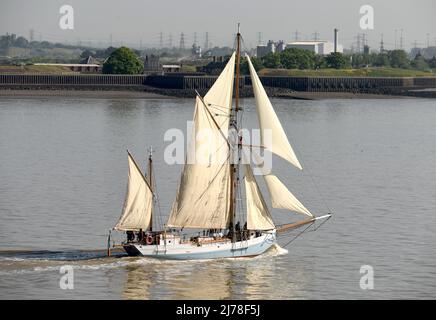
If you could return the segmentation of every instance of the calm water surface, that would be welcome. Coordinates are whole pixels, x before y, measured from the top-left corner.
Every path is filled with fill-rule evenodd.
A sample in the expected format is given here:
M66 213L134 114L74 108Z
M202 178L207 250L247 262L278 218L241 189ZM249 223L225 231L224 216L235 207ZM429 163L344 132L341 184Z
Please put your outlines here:
M192 118L193 100L159 100L75 99L68 98L0 99L0 299L32 298L187 299L303 299L436 298L436 100L336 100L312 101L272 100L278 114L306 170L301 173L280 159L274 159L273 170L313 213L320 215L327 211L325 201L335 215L317 231L304 234L284 249L278 246L263 256L251 259L185 262L169 262L119 256L106 258L100 249L105 249L107 232L116 222L122 207L127 177L126 149L130 150L141 164L145 166L148 145L153 145L158 189L162 213L167 214L175 195L181 167L165 165L162 154L168 143L162 139L168 128L186 129L186 121ZM74 290L59 289L60 269L62 265L72 265L74 272ZM371 265L374 270L374 290L362 290L359 285L361 265ZM257 125L252 99L244 100L244 127ZM276 223L288 221L295 216L286 212L273 210ZM278 241L283 248L294 233Z

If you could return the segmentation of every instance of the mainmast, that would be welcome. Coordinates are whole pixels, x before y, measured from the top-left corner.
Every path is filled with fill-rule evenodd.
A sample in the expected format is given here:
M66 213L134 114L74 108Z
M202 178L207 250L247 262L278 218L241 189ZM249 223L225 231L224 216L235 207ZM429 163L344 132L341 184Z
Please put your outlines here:
M151 192L154 193L153 187L152 166L152 154L153 150L151 145L149 149L148 166L148 171L147 178L150 188ZM152 204L151 210L150 225L149 230L152 231L153 227L153 206Z
M240 41L241 37L240 30L240 24L238 23L236 59L236 69L235 92L235 105L231 113L230 122L230 126L231 132L236 133L238 141L236 141L237 145L237 161L238 162L234 163L235 158L233 155L230 157L231 161L230 168L230 179L231 183L230 188L231 201L230 208L230 224L232 231L232 242L236 242L235 231L236 209L236 203L237 189L239 182L239 173L240 143L240 139L238 131L237 114L239 110L239 91L240 69ZM235 152L234 148L231 152Z
M235 97L235 101L234 116L235 126L237 123L237 115L236 117L239 107L239 88L240 68L240 40L241 36L240 31L240 24L238 23L237 43L236 60L236 78Z

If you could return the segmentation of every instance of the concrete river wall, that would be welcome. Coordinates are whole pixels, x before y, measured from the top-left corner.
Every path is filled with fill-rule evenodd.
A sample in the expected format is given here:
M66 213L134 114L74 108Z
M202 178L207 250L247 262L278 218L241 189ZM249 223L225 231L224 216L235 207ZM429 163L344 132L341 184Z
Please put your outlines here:
M55 89L94 90L146 90L146 88L153 88L167 90L173 94L178 91L187 93L191 93L195 90L203 92L211 87L218 76L188 75L97 75L64 75L0 74L0 89ZM341 92L364 93L397 94L413 89L436 88L436 77L421 78L407 77L301 77L276 76L264 76L260 78L265 87L276 88L299 92ZM241 89L250 92L251 80L249 76L242 76L240 80Z

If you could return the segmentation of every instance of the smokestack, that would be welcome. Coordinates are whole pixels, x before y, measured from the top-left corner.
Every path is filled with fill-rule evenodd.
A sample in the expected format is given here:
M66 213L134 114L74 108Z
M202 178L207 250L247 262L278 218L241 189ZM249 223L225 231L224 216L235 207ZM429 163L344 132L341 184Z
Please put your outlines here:
M339 31L336 27L334 30L334 50L335 54L337 52L338 42L338 31Z

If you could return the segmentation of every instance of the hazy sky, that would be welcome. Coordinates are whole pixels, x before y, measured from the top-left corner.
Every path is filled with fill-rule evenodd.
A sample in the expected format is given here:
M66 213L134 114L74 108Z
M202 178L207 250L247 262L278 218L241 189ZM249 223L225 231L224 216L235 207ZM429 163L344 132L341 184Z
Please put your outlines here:
M34 29L34 40L42 40L87 44L90 40L95 45L108 45L112 34L113 44L134 45L138 47L142 38L142 46L159 46L159 33L162 32L164 45L168 44L169 33L173 38L173 45L178 46L181 32L185 33L185 46L191 46L196 31L199 44L203 46L205 33L209 31L209 40L214 45L232 45L237 22L241 22L241 31L247 47L255 46L258 41L258 33L262 31L262 39L284 40L288 42L294 40L295 32L298 28L300 39L311 39L315 30L320 34L319 38L332 40L334 27L339 29L339 42L347 47L352 45L358 32L366 32L370 48L379 48L380 34L384 34L385 48L393 49L395 41L395 29L398 30L397 42L399 47L400 28L404 30L404 44L408 49L416 39L420 46L426 46L428 33L431 45L436 45L436 0L417 0L409 1L387 0L307 0L300 1L282 0L231 0L172 0L87 0L0 0L0 35L8 32L29 37L29 30ZM366 4L373 6L375 15L375 30L360 30L359 25L359 8ZM74 9L74 30L63 30L59 28L60 6L70 4Z

